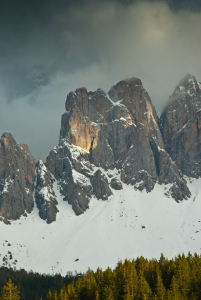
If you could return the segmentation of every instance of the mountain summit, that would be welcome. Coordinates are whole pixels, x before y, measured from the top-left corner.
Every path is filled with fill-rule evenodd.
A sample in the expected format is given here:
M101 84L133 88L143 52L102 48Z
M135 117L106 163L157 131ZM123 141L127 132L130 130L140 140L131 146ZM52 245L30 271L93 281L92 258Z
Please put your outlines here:
M88 92L84 87L68 94L65 105L66 111L62 116L59 143L49 154L44 164L40 159L37 163L26 144L18 144L10 133L4 133L0 140L0 221L1 240L0 251L3 266L21 268L38 272L59 273L66 274L67 269L73 271L85 271L89 267L93 269L110 267L114 267L119 259L130 259L142 255L148 258L160 258L161 252L170 259L180 252L199 252L201 247L200 239L201 179L201 165L200 147L201 143L200 127L201 84L188 73L175 89L159 119L149 96L140 79L133 78L120 81L106 93L100 89L94 92Z
M161 129L166 150L183 174L192 177L197 178L201 176L201 100L201 84L196 80L194 76L187 74L179 83L175 89L171 97L170 97L167 105L163 111L160 119Z
M131 185L136 190L151 192L157 183L163 185L165 196L174 198L177 202L189 198L191 194L183 175L199 178L201 174L200 138L201 85L192 75L187 74L175 89L159 119L149 96L140 79L132 78L120 81L106 93L100 89L94 92L88 92L85 87L77 89L67 95L65 106L66 110L62 117L59 144L49 153L45 164L40 160L36 163L27 146L17 144L10 133L4 133L1 139L0 158L1 193L0 198L0 214L5 221L19 218L22 214L31 213L35 201L40 217L48 223L55 221L58 211L57 191L53 188L56 183L63 200L71 205L76 215L82 214L89 208L90 200L94 197L101 200L108 200L115 191L119 191L123 188L122 184Z

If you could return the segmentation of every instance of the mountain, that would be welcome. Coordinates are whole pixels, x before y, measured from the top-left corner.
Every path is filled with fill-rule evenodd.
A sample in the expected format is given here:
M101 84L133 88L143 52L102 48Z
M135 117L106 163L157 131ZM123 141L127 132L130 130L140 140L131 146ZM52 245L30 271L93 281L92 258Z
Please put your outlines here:
M94 267L112 265L119 259L130 258L137 255L143 255L147 257L159 257L162 252L169 257L181 251L200 251L200 218L198 213L201 207L200 196L200 159L199 116L201 101L201 84L188 73L176 87L159 119L149 96L140 79L134 78L123 80L112 87L107 94L100 89L94 92L88 92L84 87L68 94L65 105L66 111L62 116L59 143L49 154L44 164L41 159L36 163L27 145L17 144L10 133L4 133L0 140L0 209L2 238L3 242L0 246L3 265L31 268L35 270L51 272L65 272L61 264L74 271L77 267L84 270L90 265ZM11 261L9 252L13 253Z
M25 144L17 144L13 137L10 133L6 132L2 136L0 140L0 215L5 221L9 223L9 219L17 220L21 215L29 213L33 210L34 204L33 193L34 189L35 171L36 162L33 156L30 151L29 146Z
M161 130L166 150L184 175L196 178L200 177L201 173L201 101L201 84L196 80L194 76L187 74L180 82L169 99L167 107L163 111L160 120Z
M98 199L107 200L112 193L111 186L113 183L113 189L117 186L121 187L121 182L132 185L136 189L151 192L156 184L157 178L160 184L169 184L165 194L172 196L177 201L189 198L190 193L182 174L172 160L170 156L165 150L164 144L158 124L158 118L154 107L148 94L143 87L141 81L135 78L131 78L120 82L113 86L107 94L99 88L96 92L89 92L84 88L78 89L67 96L66 105L66 113L63 114L61 123L60 140L59 145L52 150L47 158L46 163L47 167L54 176L59 182L64 200L71 204L74 211L78 215L84 212L88 207L92 195L95 195ZM110 175L110 171L116 169L121 176ZM107 175L104 175L101 169L105 171ZM118 185L114 185L115 181Z

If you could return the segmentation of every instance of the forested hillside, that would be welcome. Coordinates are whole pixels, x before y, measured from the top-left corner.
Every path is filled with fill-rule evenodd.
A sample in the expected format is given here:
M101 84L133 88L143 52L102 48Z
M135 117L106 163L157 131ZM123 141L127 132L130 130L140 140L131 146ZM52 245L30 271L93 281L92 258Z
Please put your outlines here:
M69 274L65 277L58 275L52 276L27 273L22 270L16 273L2 267L0 271L1 285L7 276L11 276L13 281L17 286L20 292L20 299L67 300L102 300L110 299L119 300L121 299L130 300L134 299L139 300L143 299L166 300L184 300L186 299L197 300L201 299L201 256L197 254L193 255L189 253L188 256L180 255L171 260L166 259L162 253L159 261L153 259L148 261L144 256L131 261L127 260L118 262L116 267L113 271L108 267L104 272L99 267L95 273L89 269L85 274L73 276ZM45 294L45 292L49 287L49 291ZM6 277L1 275L6 273Z

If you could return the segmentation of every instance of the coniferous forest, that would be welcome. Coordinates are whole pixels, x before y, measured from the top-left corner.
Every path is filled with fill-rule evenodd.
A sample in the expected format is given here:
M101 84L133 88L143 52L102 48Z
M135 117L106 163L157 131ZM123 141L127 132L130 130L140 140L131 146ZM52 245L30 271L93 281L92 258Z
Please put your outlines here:
M95 273L89 269L86 273L73 275L69 272L64 278L60 275L47 275L30 272L28 274L25 270L15 271L4 267L0 268L0 279L1 299L58 300L99 300L103 299L120 300L130 300L134 299L139 300L160 300L183 300L187 299L196 300L201 300L201 255L189 253L187 256L183 255L179 255L170 261L161 254L160 261L154 259L148 260L142 257L132 260L118 261L116 268L112 271L109 267L103 272L99 267Z

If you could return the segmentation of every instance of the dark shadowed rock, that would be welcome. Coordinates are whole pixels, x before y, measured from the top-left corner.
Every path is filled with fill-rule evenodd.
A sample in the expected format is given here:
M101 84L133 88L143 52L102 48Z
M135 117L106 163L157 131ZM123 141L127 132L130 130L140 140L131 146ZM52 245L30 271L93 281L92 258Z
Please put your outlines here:
M12 135L8 131L1 136L0 142L0 216L1 216L7 219L16 220L26 212L29 213L32 211L34 205L33 194L35 175L35 166L36 162L29 149L28 145L22 144L17 144Z
M89 173L93 170L89 162L89 153L80 148L75 146L67 139L61 139L59 145L54 148L50 153L46 160L46 164L48 168L58 181L60 187L60 191L63 197L63 200L67 202L72 205L74 212L78 215L84 212L88 207L89 202L92 195L92 189L89 178Z
M146 189L148 193L153 189L156 181L157 177L155 162L154 156L152 150L150 146L149 139L146 131L142 124L135 132L133 138L133 142L128 152L128 154L123 166L121 173L121 180L126 183L133 185L140 190Z
M123 187L121 181L116 178L112 178L110 182L110 186L114 189L117 190L121 190Z
M49 224L56 220L56 215L58 211L57 206L58 202L57 202L55 193L53 187L54 182L55 180L53 176L43 163L42 160L39 160L36 167L36 176L37 174L36 180L35 197L37 206L39 210L39 216Z
M187 186L186 181L183 177L183 175L176 165L172 160L169 154L163 149L162 149L156 145L154 138L151 142L151 144L155 158L157 168L157 172L159 184L162 184L169 185L169 187L167 191L167 195L171 195L178 203L179 200L188 199L191 195L191 194Z
M197 177L201 176L201 85L191 74L187 74L180 82L169 99L168 103L161 115L160 121L161 133L162 131L166 151L170 154L171 157L183 174L193 177Z
M102 173L100 169L99 168L91 178L91 182L95 196L98 198L96 199L108 200L108 197L113 194L112 193L111 189L110 189L107 177Z

